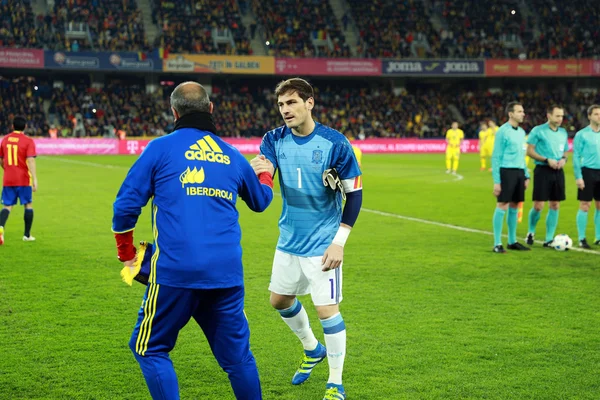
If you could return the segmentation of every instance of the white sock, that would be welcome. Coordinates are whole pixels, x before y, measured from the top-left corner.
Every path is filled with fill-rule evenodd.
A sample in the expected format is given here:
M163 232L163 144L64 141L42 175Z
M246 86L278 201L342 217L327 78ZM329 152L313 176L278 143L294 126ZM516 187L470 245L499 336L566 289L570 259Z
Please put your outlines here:
M294 304L289 308L282 310L278 310L281 316L284 321L296 335L300 340L305 350L310 351L316 349L318 342L311 328L307 313L301 303L296 298Z
M346 352L346 331L344 321L340 313L339 313L329 318L321 321L324 331L325 342L327 350L327 354L330 371L328 382L340 385L342 384L342 375Z

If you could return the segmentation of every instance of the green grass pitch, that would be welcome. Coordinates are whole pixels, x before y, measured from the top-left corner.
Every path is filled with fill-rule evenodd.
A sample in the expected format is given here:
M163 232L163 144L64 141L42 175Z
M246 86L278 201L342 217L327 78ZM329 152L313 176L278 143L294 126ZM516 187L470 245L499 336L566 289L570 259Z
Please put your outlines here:
M348 344L344 380L349 399L597 399L600 388L598 373L600 366L600 248L592 253L543 249L538 242L530 253L492 254L491 220L495 205L490 172L480 172L477 155L464 155L458 172L464 179L445 174L444 155L365 155L363 160L364 184L364 209L346 246L342 311L347 326ZM111 226L112 204L120 184L134 158L126 156L39 157L38 161L40 190L35 195L34 243L22 243L23 216L21 207L15 208L6 226L6 243L0 250L0 399L145 399L150 398L139 368L127 345L145 287L139 284L129 287L121 282ZM265 399L309 400L322 398L328 373L326 363L317 367L308 382L296 388L289 383L302 353L300 344L268 303L268 286L273 253L278 235L277 222L282 207L279 195L263 214L254 214L240 201L247 297L246 308L252 334L252 348L259 366ZM178 375L182 399L234 399L225 374L219 369L199 328L192 322L182 331L172 357ZM576 190L570 164L567 168L567 200L562 206L557 233L567 233L576 241ZM135 232L136 240L151 239L149 214L146 209ZM322 330L309 297L302 298L316 334L322 340ZM528 200L518 234L522 242L531 204ZM538 227L538 239L543 239L546 208ZM593 239L593 213L590 213L588 240Z

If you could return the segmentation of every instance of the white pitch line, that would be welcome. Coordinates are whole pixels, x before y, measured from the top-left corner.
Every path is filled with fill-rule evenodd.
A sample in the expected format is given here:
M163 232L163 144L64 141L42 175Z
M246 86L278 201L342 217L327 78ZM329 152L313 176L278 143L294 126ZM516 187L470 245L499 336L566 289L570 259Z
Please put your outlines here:
M436 226L470 233L485 234L483 235L493 236L492 232L455 225L417 218L376 210L374 210L362 207L361 211L387 217ZM128 167L106 164L96 163L62 158L58 157L49 157L46 159L52 159L73 164L77 164L110 169L129 169ZM574 247L570 250L596 255L600 255L600 252ZM543 241L535 241L539 244L543 244ZM279 193L275 193L275 195L280 195ZM507 235L503 235L503 237L507 237ZM461 175L456 175L462 177Z
M361 212L362 211L387 217L399 219L441 227L465 232L483 234L490 236L493 236L493 232L476 229L449 224L433 221L412 217L369 209L365 208L361 208ZM600 252L595 251L576 247L573 247L569 250L577 251L590 254L600 255ZM539 241L534 241L539 244L543 244L545 242ZM503 237L507 237L507 235L503 235Z
M455 174L453 175L455 179L449 179L441 181L442 183L447 182L454 182L459 181L464 179L464 176L463 176L459 174Z

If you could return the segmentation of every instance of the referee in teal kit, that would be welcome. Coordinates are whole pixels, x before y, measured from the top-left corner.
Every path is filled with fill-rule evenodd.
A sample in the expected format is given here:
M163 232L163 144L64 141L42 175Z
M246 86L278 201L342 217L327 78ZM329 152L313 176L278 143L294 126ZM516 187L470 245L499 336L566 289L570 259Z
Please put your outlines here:
M526 251L531 249L517 242L517 229L518 203L524 201L524 194L529 182L529 175L525 163L525 151L523 145L525 138L525 132L519 125L523 122L525 115L523 106L517 102L511 102L505 107L509 120L499 128L496 133L492 158L492 173L494 184L493 193L497 198L497 205L493 218L494 246L493 253L505 253L506 251L502 245L501 237L505 216L508 212L507 220L508 230L508 250Z
M580 248L590 248L586 238L586 231L588 219L588 212L591 206L592 200L595 200L596 211L594 220L595 224L595 245L600 245L600 105L594 105L588 107L588 117L590 121L590 125L577 133L574 140L573 151L573 162L574 172L578 189L578 199L581 203L576 217Z
M537 225L546 202L549 201L549 210L546 220L546 235L543 247L551 247L558 223L560 202L566 200L565 180L563 168L567 160L566 152L568 151L568 135L566 130L561 127L564 117L564 109L557 105L551 105L547 110L547 123L534 127L530 133L528 139L527 155L535 160L533 191L533 206L529 214L529 226L526 241L528 245L533 245Z

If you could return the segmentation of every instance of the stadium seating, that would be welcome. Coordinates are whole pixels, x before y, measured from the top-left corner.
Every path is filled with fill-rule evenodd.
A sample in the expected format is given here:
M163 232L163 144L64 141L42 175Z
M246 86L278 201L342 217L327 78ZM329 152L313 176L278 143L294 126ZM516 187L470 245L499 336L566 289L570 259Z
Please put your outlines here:
M472 92L464 91L453 101L465 119L464 130L472 135L477 130L481 121L492 119L500 125L506 121L505 110L506 104L511 101L520 101L524 106L526 117L522 126L528 132L532 127L547 122L546 109L550 104L567 105L565 111L565 119L562 125L572 134L578 128L586 124L581 115L576 115L575 110L570 104L577 104L576 100L566 98L560 91L526 90L515 88L507 88L502 91L484 91Z
M568 2L552 0L532 0L532 4L539 18L540 36L530 44L530 58L571 58L575 57L586 58L597 57L600 53L600 27L598 23L600 19L600 9L596 0L573 0Z
M162 33L154 43L155 47L163 47L174 53L219 54L232 54L247 55L252 53L246 30L241 20L240 10L235 0L200 0L196 1L174 0L153 0L155 21L159 26Z
M270 43L270 54L278 56L301 57L350 57L350 50L328 0L311 0L304 2L299 2L291 0L252 0L252 8L260 23L264 26L266 33L266 38Z
M362 43L359 53L366 57L375 58L385 57L389 58L398 57L424 57L437 54L439 45L439 39L429 20L429 15L422 2L418 0L408 0L400 2L393 0L377 0L373 1L353 0L348 0L353 18L357 25Z
M56 24L56 31L61 40L56 48L77 51L90 49L114 51L146 51L150 49L146 40L141 12L138 8L135 0L93 0L89 1L79 0L55 0L54 9Z
M0 135L4 135L12 130L11 122L14 115L25 115L28 119L27 133L31 135L40 136L45 136L48 130L46 117L44 113L43 103L40 88L36 91L35 86L29 83L27 79L7 79L0 77Z
M30 0L0 0L0 47L40 48L52 41L53 37L43 19L36 21L31 6Z
M69 136L81 136L77 130L77 120L81 120L83 127L82 135L93 136L113 136L117 130L123 129L128 136L160 136L171 131L173 127L172 119L168 103L161 90L153 94L147 94L144 87L136 85L128 85L123 82L118 81L107 84L103 89L93 89L86 85L78 84L65 85L64 89L54 89L48 114L49 123L57 126L60 132L66 128L65 134Z
M479 58L517 58L524 46L522 40L529 24L521 14L517 0L494 0L483 2L475 0L458 1L445 1L442 14L448 24L448 31L442 33L443 48L450 49L449 56Z

